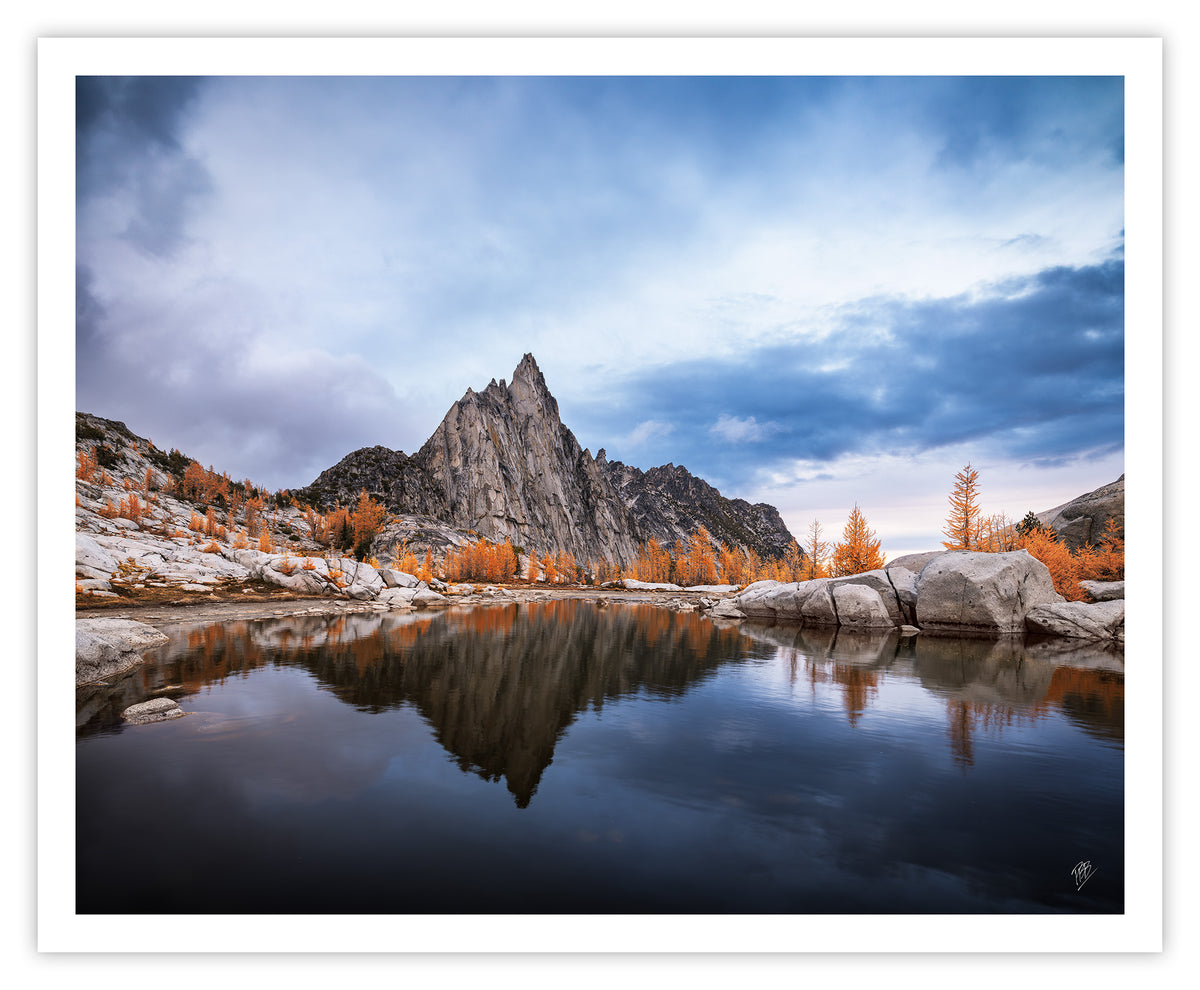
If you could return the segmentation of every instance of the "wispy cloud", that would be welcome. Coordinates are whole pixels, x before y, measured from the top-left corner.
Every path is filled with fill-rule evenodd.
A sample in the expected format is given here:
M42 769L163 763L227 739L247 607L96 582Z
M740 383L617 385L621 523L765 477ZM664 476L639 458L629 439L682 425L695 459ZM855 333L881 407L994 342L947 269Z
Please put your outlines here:
M673 433L675 429L674 424L659 420L647 420L637 424L634 428L625 438L625 443L634 448L644 447L650 441L666 437Z
M771 422L758 423L753 415L743 418L724 413L708 430L709 434L730 443L753 442L763 441L773 434L779 432L782 428L779 424Z

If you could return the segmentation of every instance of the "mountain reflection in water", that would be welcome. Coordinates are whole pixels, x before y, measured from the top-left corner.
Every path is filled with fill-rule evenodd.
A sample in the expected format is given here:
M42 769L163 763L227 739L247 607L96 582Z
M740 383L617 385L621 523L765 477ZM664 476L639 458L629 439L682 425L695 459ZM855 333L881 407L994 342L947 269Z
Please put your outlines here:
M437 613L300 616L168 629L173 641L116 687L81 687L77 704L80 736L115 727L123 707L162 693L181 701L209 687L268 665L294 665L306 669L339 700L366 714L413 705L460 768L490 781L504 780L518 807L528 806L563 734L579 714L626 696L679 697L725 665L777 655L785 661L792 685L836 685L851 727L870 709L883 677L911 678L944 703L947 740L956 762L965 769L973 763L975 734L1042 718L1056 711L1094 737L1123 743L1123 660L1120 654L1060 641L1028 646L1017 640L952 639L756 623L727 624L647 605L597 606L570 600L456 609Z

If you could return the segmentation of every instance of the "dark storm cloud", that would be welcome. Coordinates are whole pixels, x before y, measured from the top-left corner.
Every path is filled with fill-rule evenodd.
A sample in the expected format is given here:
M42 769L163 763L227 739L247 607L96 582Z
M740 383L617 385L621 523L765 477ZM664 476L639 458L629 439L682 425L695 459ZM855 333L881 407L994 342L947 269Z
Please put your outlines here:
M205 81L198 77L78 77L76 81L76 201L84 224L87 206L100 197L114 197L122 201L131 216L124 236L139 248L160 258L170 255L184 239L184 224L194 209L197 198L211 191L211 182L202 164L185 152L180 135Z
M76 267L75 293L76 307L76 364L87 368L94 359L101 325L105 315L104 307L96 298L93 292L94 275L89 266L77 262Z
M759 348L734 363L684 362L632 378L621 403L590 411L615 436L630 435L638 423L650 420L675 427L657 453L669 449L692 470L711 479L727 479L751 468L794 459L824 461L847 455L885 452L914 454L958 444L974 445L982 453L1046 465L1119 451L1123 443L1124 262L1117 259L1081 268L1057 267L997 285L987 294L916 301L891 298L866 299L834 313L835 332L824 338Z

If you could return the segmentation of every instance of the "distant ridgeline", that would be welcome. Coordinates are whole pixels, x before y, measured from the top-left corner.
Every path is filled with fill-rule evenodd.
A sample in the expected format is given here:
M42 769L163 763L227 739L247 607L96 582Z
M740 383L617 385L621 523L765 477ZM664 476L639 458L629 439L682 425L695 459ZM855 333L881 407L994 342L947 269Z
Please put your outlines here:
M515 370L511 384L493 381L480 393L470 389L453 404L434 433L413 456L380 446L355 450L293 495L320 508L354 503L363 488L393 512L430 516L497 542L505 540L540 553L566 551L581 560L603 559L626 564L636 559L639 545L652 538L664 546L687 539L702 525L716 543L764 558L780 558L794 539L773 506L725 498L715 488L673 463L646 471L608 460L602 448L594 459L560 420L558 408L532 355L526 354Z

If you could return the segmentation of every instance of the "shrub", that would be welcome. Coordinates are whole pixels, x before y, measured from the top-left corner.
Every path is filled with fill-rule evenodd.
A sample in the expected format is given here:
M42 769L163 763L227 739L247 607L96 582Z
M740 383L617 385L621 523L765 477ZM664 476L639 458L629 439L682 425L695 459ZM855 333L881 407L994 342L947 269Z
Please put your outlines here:
M76 475L77 479L90 483L94 480L98 466L98 462L94 450L80 450L77 454L77 470Z
M121 500L119 511L119 515L132 521L140 524L143 514L143 508L136 495L131 493L128 497Z
M1081 579L1101 581L1118 581L1124 579L1124 541L1115 517L1110 517L1102 534L1099 545L1081 564Z
M1081 560L1071 554L1067 547L1058 541L1057 533L1051 528L1028 532L1019 540L1019 548L1027 551L1046 566L1050 572L1055 590L1069 601L1082 601L1088 597L1079 584Z

